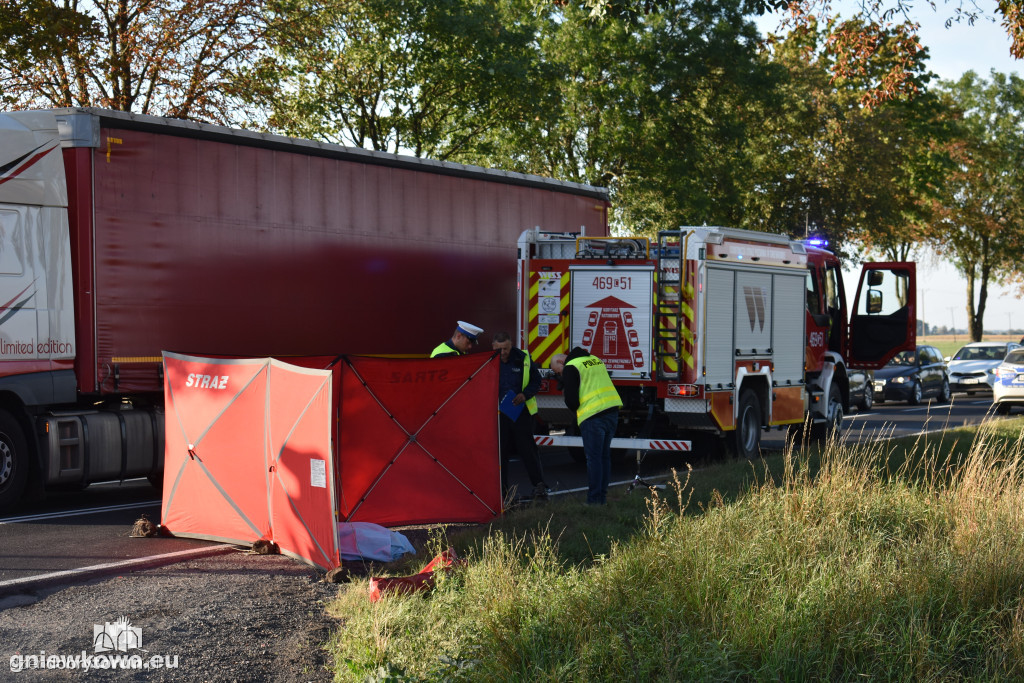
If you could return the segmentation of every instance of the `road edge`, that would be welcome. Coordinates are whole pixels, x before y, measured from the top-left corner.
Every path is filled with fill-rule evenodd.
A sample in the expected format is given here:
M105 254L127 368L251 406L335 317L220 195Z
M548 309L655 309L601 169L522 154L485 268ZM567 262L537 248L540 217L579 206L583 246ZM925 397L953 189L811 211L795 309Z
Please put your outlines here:
M173 552L101 564L4 581L0 581L0 597L29 593L58 585L69 585L119 573L125 571L134 571L148 569L184 561L222 554L237 550L238 546L230 544L219 544L214 546Z

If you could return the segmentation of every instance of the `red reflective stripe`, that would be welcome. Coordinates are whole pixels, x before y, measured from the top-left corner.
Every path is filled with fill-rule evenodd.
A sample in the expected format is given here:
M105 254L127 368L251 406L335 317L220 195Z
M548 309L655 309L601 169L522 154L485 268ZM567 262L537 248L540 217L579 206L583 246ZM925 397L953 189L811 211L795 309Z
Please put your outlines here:
M665 450L686 451L691 450L685 441L651 441L649 445L651 450Z

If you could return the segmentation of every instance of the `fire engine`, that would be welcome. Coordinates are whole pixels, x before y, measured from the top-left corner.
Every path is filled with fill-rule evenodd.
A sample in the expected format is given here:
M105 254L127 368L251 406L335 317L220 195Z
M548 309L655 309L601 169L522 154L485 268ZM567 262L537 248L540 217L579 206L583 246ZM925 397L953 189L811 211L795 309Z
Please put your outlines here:
M915 264L902 262L864 264L852 308L847 306L839 257L821 247L780 235L720 227L688 227L658 233L657 239L589 237L582 233L524 232L519 239L519 281L518 326L521 344L541 368L548 368L552 356L580 346L603 359L624 403L615 448L692 450L694 442L744 458L758 455L761 430L807 427L814 438L839 428L851 404L851 387L863 386L871 370L883 366L895 353L916 346ZM540 417L554 432L564 428L566 436L538 436L541 445L581 445L581 439L572 436L576 420L564 404L550 371L542 371L546 378L537 397Z

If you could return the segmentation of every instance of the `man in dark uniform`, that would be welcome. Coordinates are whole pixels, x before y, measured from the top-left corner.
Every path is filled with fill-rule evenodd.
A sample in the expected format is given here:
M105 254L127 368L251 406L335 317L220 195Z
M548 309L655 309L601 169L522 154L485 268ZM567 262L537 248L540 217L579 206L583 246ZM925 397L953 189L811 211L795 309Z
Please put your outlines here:
M537 412L537 403L535 397L541 382L540 374L528 353L513 346L509 333L501 331L494 334L492 348L500 353L501 361L499 373L499 429L500 447L502 462L502 489L507 495L508 465L511 453L516 451L523 462L533 487L532 498L536 500L547 499L548 488L544 480L537 446L534 440L534 416Z
M478 336L483 333L483 329L463 321L458 321L457 327L450 340L444 342L435 347L430 356L432 358L446 356L455 356L467 354L474 344L478 343Z
M561 379L564 400L567 407L575 412L583 443L587 463L588 481L587 504L605 505L611 473L611 441L617 430L619 409L623 404L603 362L582 347L574 347L568 355L557 354L551 358L550 367Z

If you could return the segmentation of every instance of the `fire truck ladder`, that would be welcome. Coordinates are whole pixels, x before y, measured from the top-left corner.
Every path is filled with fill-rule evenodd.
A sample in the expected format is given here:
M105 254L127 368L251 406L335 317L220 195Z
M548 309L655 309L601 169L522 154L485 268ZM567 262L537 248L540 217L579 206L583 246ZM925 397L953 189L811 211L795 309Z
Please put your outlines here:
M683 320L683 303L681 295L684 283L685 245L681 231L660 231L658 237L654 339L654 349L657 380L679 380L681 376L681 332Z

